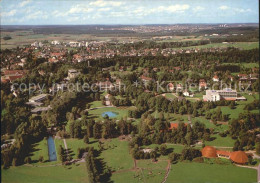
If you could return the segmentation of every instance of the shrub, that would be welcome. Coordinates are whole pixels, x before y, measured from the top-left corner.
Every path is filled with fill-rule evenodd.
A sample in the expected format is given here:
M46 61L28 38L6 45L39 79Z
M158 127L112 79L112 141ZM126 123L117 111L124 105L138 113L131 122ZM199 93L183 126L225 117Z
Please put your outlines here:
M39 159L40 162L43 162L44 160L43 156L40 156Z

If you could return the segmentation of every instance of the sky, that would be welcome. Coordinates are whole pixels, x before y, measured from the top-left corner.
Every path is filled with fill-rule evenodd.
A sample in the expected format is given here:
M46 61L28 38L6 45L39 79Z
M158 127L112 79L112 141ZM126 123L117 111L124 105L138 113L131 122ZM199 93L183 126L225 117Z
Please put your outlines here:
M55 25L104 24L166 24L189 23L259 23L259 0L83 0L3 0L0 1L1 25Z

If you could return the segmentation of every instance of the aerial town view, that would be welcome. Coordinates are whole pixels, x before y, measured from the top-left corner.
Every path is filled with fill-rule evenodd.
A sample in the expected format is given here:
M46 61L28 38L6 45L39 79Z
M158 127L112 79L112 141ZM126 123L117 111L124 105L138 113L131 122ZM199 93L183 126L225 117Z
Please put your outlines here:
M6 183L256 183L260 181L259 48L259 0L178 0L134 0L1 0L0 4L1 20L0 32L1 42L0 52L1 60L1 182Z

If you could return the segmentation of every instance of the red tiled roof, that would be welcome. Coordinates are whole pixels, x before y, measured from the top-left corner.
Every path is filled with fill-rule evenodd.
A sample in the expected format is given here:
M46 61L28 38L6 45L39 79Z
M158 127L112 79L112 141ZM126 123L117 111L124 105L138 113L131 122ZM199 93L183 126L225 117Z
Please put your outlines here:
M4 75L15 75L19 74L22 75L26 73L28 71L24 70L5 70L4 73Z
M8 77L11 82L15 80L23 77L23 75L15 75L13 76L8 76Z
M217 152L216 152L218 155L229 156L232 154L228 151L217 150Z
M211 146L206 146L200 151L202 152L202 156L205 157L209 158L213 158L217 157L217 152L215 148Z
M147 77L143 75L140 77L142 80L152 80L152 78Z
M170 123L169 131L170 130L174 129L173 128L177 129L179 124L180 123ZM187 124L189 123L184 123L185 126L189 125Z
M248 163L248 158L245 152L243 151L236 151L231 153L230 159L236 163L245 164L247 161Z

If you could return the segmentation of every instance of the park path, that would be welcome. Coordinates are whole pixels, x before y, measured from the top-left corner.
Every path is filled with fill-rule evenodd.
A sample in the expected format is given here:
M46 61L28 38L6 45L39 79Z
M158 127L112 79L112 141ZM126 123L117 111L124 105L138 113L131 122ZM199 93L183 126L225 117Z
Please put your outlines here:
M67 144L65 138L63 139L64 145L64 146L66 150L67 156L69 154Z
M169 159L168 162L166 173L162 182L160 183L165 183L166 182L169 175L170 170L171 168L171 164Z

